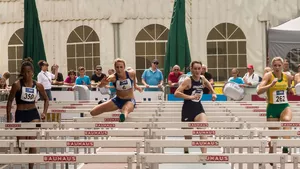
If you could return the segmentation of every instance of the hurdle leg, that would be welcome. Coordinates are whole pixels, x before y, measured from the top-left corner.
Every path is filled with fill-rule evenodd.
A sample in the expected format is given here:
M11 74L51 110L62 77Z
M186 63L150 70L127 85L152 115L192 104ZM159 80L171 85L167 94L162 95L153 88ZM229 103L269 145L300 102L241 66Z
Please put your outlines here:
M60 168L62 169L66 168L65 167L64 163L61 163L60 167L61 166ZM65 154L65 150L64 152L65 148L61 148L61 154Z
M140 169L140 153L141 149L140 151L141 147L141 146L139 142L137 142L136 145L136 169Z
M75 147L74 152L75 154L79 154L79 148L77 147ZM74 163L74 168L77 168L77 163ZM75 140L79 140L79 137L75 137Z
M247 169L253 169L254 166L253 165L255 165L253 163L247 163ZM251 150L254 150L250 148L250 151L248 151L248 153L253 154L253 151L251 151ZM248 149L249 150L249 149Z
M298 157L293 157L293 167L294 169L298 169Z
M21 154L25 154L25 147L23 142L21 145ZM21 169L25 169L25 164L21 164Z

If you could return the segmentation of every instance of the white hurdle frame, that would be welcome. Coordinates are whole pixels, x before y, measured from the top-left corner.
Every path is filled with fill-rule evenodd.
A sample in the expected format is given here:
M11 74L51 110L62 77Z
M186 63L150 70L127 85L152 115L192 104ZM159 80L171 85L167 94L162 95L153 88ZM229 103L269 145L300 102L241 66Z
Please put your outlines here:
M83 155L77 154L67 155L45 154L33 154L29 155L25 154L8 154L4 155L0 154L0 163L5 164L19 164L36 163L40 164L47 163L97 163L127 163L128 167L128 169L133 169L132 165L135 155L135 153L125 153L118 152L114 153L110 153L88 154ZM37 169L40 169L40 165L36 165ZM49 169L49 166L48 168L46 164L46 168Z
M181 117L159 117L155 116L151 117L131 117L129 116L126 120L126 122L181 122ZM75 117L74 116L73 121L78 122L117 122L119 121L119 117L111 118L113 117L104 117L98 116L96 117ZM236 118L232 116L212 116L207 120L210 122L222 122L226 121L228 122L232 122L236 121Z
M149 165L148 164L171 163L240 163L238 164L247 163L251 163L252 164L257 163L259 164L272 163L276 164L279 163L281 164L280 168L285 169L285 163L288 162L287 157L287 155L277 154L267 154L269 155L263 154L222 154L218 155L214 154L203 154L199 155L193 154L170 154L150 153L141 154L142 169L147 169L145 168Z

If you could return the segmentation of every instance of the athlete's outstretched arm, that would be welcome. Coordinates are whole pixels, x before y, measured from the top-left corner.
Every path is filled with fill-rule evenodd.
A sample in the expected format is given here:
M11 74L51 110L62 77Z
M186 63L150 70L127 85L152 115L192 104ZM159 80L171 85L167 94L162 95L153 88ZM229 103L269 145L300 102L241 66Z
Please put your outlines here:
M49 105L49 99L46 93L42 84L38 83L36 83L37 88L38 90L41 94L44 100L44 107L43 112L41 116L41 118L43 121L46 117Z
M12 88L11 88L7 103L6 109L7 117L7 122L11 122L12 118L11 120L12 117L11 116L11 109L12 103L14 99L16 93L19 87L18 86L18 81L14 83L13 82Z
M276 79L270 84L268 86L267 84L271 77L272 72L268 72L270 73L266 73L263 77L262 81L259 85L257 92L258 96L259 95L266 92L269 88L275 85L277 81L275 81Z
M116 78L115 79L115 74L111 74L113 75L109 75L107 78L106 76L102 79L98 85L98 87L102 88L103 87L104 87L110 83L108 82L114 82Z
M182 98L186 100L190 100L194 99L195 96L192 96L184 94L183 92L186 88L187 90L189 86L190 83L191 85L191 80L192 79L188 78L184 80L182 84L178 87L174 94L176 96L174 97Z

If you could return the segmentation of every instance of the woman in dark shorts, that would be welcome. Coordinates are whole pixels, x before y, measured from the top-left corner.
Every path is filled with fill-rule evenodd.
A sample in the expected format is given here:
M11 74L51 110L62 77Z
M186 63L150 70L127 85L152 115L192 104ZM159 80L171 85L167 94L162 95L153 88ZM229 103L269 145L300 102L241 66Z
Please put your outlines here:
M203 107L201 103L201 99L203 94L203 90L205 86L206 87L211 91L212 95L212 101L215 101L217 97L215 92L213 88L209 82L205 77L201 75L202 63L199 61L193 61L190 65L190 69L192 75L184 80L180 85L175 92L175 97L181 98L185 99L182 108L182 122L207 122L207 118ZM206 153L208 149L204 148L201 148L202 153ZM188 154L188 148L184 148L184 152ZM191 139L191 137L189 136L185 136L186 139ZM200 139L205 139L206 137L201 136Z
M11 122L12 118L10 114L13 100L16 99L17 108L15 114L15 122L19 123L34 122L40 122L41 119L44 120L48 109L49 101L46 93L43 86L32 79L34 72L32 61L29 57L23 60L21 67L20 79L15 82L12 86L7 103L7 122ZM44 108L43 112L40 118L40 115L37 109L35 104L36 98L38 91L44 98ZM32 154L36 153L36 148L29 148L29 153ZM19 137L16 139L35 139L35 137ZM33 169L33 163L29 163L29 169Z

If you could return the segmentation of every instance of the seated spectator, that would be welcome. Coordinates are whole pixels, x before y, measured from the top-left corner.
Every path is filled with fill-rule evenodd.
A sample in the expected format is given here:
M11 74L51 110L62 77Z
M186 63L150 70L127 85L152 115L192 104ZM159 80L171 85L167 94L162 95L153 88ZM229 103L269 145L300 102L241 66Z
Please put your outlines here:
M91 85L91 84L89 76L86 76L85 73L85 68L83 67L79 67L78 72L79 70L79 75L76 79L75 84L78 85L85 85L89 87L90 89Z
M77 78L76 74L74 70L70 70L68 73L68 75L64 82L65 85L70 86L74 86L75 84L76 78ZM69 91L73 91L73 89L71 88L66 89Z
M145 70L142 75L142 82L145 87L146 87L144 91L159 91L159 87L160 88L162 87L163 83L163 76L161 71L157 68L159 63L158 60L154 59L152 62L151 66L150 68ZM158 88L148 88L151 86L157 86Z
M247 69L248 72L244 75L243 80L246 86L247 85L252 87L256 87L258 85L260 78L257 74L254 73L254 66L252 64L248 64Z
M239 76L239 70L237 68L233 68L232 71L232 78L231 76L228 80L228 82L233 82L239 84L241 85L239 86L243 86L244 82L242 78L237 76Z
M178 88L178 85L179 77L184 73L180 72L180 67L177 65L176 65L172 68L172 72L169 73L168 79L168 83L170 87L170 93L173 94L174 94L177 88Z

